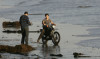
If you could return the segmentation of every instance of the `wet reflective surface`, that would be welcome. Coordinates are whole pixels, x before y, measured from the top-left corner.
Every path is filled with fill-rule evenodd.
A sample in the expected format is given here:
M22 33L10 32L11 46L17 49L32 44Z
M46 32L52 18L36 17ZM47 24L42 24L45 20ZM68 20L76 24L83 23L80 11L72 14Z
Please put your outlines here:
M50 56L50 54L60 54L60 46L48 46L42 45L41 51L41 55L45 58L43 59L55 58L57 58L57 56ZM58 55L58 57L59 57L59 56Z

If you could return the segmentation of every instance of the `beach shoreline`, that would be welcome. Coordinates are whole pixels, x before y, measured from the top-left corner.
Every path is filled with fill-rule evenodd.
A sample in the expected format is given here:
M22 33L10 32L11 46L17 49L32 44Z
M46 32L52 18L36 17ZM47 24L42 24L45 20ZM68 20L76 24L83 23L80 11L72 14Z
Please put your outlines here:
M96 37L77 37L77 35L86 35L90 32L86 31L86 30L92 27L86 27L78 25L67 24L63 24L57 23L57 24L56 28L58 32L59 32L61 37L61 40L58 47L57 45L56 48L53 47L53 43L50 41L48 41L48 48L52 51L54 52L49 52L49 50L42 47L42 44L36 43L37 39L39 35L39 33L30 33L29 36L29 45L36 48L36 50L30 52L27 57L31 56L30 58L33 58L32 55L36 54L37 55L42 57L40 58L53 58L49 55L54 53L58 54L58 53L63 55L63 57L61 58L60 59L71 58L74 58L72 54L75 52L83 53L90 56L96 56L94 55L99 56L96 51L100 51L99 49L94 47L95 48L90 47L86 47L79 45L76 44L78 43L85 40L93 39L93 38L95 39ZM21 40L21 34L15 33L15 34L13 33L9 34L1 32L1 36L0 34L1 39L0 40L1 40L0 43L2 45L8 45L12 46L19 45ZM36 22L32 21L33 25L29 27L30 31L34 31L39 30L42 28L41 23L42 22ZM41 53L44 52L44 54L47 54L47 57L43 57L45 56ZM23 57L19 57L20 55L16 57L17 58L21 58ZM56 51L55 49L60 50L61 51ZM12 57L7 57L10 58L14 58L11 54ZM60 57L54 57L57 58L59 59L59 58ZM41 49L45 49L46 50L41 50ZM1 52L1 56L3 55ZM6 56L8 55L10 54L6 54ZM41 43L43 42L41 41L40 41ZM91 54L90 52L91 50ZM95 51L95 55L94 54Z

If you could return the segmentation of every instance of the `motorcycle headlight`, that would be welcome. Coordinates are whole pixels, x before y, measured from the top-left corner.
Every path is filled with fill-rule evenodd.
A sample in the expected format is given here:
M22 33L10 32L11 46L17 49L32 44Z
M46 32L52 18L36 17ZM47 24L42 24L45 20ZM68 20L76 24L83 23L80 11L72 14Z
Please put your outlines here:
M55 26L52 27L55 28Z

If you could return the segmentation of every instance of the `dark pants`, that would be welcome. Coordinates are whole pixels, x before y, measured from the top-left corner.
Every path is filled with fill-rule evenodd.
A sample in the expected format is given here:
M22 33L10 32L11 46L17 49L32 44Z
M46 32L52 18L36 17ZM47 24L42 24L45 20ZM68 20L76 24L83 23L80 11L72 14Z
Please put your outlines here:
M47 30L51 31L52 30L49 26L47 29L47 26L43 26L43 29L39 36L37 41L39 41L41 39L45 32ZM52 31L51 34L52 36Z
M27 27L23 28L21 28L22 34L21 45L22 43L23 45L25 40L25 44L27 44L28 46L28 40L29 32L29 28Z

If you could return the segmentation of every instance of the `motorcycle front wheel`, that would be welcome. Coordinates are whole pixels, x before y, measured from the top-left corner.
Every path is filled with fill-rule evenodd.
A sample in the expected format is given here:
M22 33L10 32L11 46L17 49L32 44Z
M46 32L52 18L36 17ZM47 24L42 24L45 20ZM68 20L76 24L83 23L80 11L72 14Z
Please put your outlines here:
M59 32L55 31L57 32L54 32L52 39L52 41L54 45L58 45L60 41L60 36Z
M47 40L48 41L45 37L42 37L42 40L43 44L47 44Z

